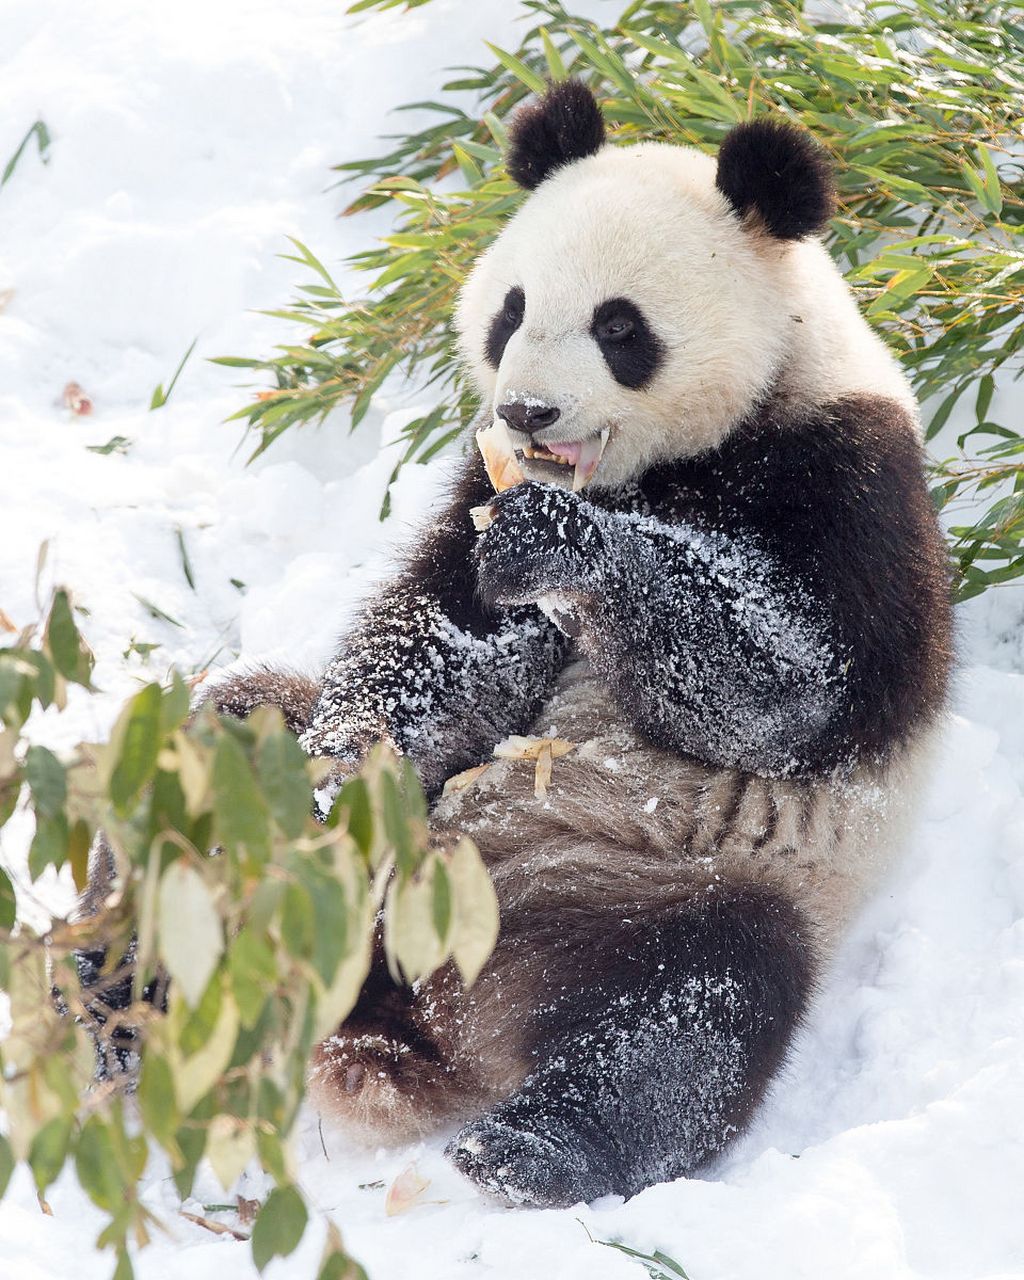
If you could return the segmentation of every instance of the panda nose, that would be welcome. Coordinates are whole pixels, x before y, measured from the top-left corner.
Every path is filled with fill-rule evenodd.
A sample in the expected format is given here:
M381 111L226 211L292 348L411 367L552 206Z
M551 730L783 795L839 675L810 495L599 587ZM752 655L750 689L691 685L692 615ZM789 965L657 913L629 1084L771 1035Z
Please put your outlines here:
M522 403L507 403L497 407L496 414L514 428L522 432L532 433L553 424L560 416L560 410L556 407L536 404L530 405Z

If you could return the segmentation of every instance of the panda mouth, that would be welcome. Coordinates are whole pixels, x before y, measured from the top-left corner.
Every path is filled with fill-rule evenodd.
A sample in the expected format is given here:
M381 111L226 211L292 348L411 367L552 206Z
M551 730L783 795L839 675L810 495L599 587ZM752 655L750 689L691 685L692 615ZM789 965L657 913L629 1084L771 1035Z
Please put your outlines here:
M544 444L524 445L515 452L520 458L555 469L554 473L564 475L567 468L573 468L572 491L577 492L584 488L593 477L601 461L611 430L607 428L583 441L563 442L550 441Z

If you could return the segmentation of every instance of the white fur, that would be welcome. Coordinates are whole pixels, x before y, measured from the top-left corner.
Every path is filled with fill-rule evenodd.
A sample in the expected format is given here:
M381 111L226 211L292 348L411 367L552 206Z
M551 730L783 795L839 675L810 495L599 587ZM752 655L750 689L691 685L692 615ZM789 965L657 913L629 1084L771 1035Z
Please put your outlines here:
M914 411L913 395L895 360L860 315L833 261L818 242L782 242L738 218L715 186L715 160L693 149L648 143L630 147L610 146L557 172L535 191L475 267L463 290L457 317L462 353L485 403L539 402L560 408L560 421L536 436L539 441L581 441L610 426L611 436L594 484L619 485L656 461L698 453L720 442L771 390L797 413L857 391L890 397ZM616 383L589 331L595 305L621 295L639 306L668 353L648 388L636 391ZM524 288L525 321L511 337L496 373L485 361L484 344L491 321L513 284Z

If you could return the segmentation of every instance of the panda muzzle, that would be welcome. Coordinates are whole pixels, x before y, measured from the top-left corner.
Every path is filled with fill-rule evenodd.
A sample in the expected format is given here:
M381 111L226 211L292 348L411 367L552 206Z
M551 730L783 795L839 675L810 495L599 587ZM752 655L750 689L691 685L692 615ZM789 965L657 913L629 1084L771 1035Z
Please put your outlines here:
M496 492L501 492L525 479L521 463L524 459L573 469L573 491L577 492L585 487L593 477L602 458L610 433L609 427L584 441L566 442L554 442L544 445L532 444L517 448L504 421L496 418L489 426L476 432L476 442L483 458L489 479Z

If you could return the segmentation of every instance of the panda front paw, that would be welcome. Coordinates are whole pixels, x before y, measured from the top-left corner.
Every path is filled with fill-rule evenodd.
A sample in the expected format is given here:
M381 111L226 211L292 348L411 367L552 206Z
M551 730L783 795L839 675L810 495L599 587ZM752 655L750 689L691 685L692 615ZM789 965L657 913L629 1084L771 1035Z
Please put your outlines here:
M603 549L603 537L593 519L593 509L577 495L569 491L532 481L525 481L495 496L490 503L492 521L481 535L476 547L479 591L485 603L507 607L535 602L539 597L551 593L585 590Z

